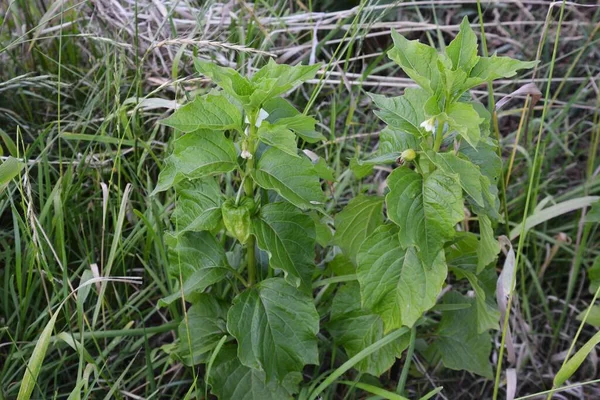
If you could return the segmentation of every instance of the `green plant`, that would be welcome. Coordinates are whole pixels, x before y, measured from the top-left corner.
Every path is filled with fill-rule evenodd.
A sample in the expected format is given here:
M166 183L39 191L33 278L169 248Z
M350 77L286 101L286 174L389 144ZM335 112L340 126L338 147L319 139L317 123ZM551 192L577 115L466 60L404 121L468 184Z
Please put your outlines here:
M179 197L172 218L176 230L168 236L170 273L180 281L177 292L161 301L165 306L181 298L192 304L179 328L179 342L172 354L189 365L204 363L206 383L220 399L286 399L297 393L304 365L322 363L318 349L319 319L328 319L321 327L349 357L357 357L353 368L377 376L387 371L408 347L408 355L419 350L431 363L440 359L447 368L470 371L491 379L489 330L498 328L499 314L493 298L497 279L494 264L500 249L492 228L500 218L497 184L501 170L496 141L490 137L490 113L466 94L470 88L535 65L503 57L477 57L477 38L465 18L458 35L441 54L433 48L393 33L394 47L388 54L418 86L393 99L371 94L378 116L389 126L382 132L377 154L357 164L401 163L387 178L388 192L385 197L360 194L335 216L335 235L321 221L325 199L318 177L331 179L331 172L321 159L312 161L297 149L297 136L309 144L323 139L315 130L315 120L295 110L281 95L314 76L319 66L286 66L271 61L248 79L233 70L197 60L196 68L222 89L197 97L162 122L184 133L174 141L172 154L166 159L155 193L175 186ZM327 286L342 281L332 300L316 309L312 294L313 287ZM454 290L441 296L450 270L456 279L469 281L475 296L466 296ZM326 269L315 267L315 245L324 247ZM402 394L410 365L410 355L405 363L396 391ZM378 349L357 358L370 345ZM434 308L442 314L438 323L437 313L424 314ZM392 330L397 339L385 339ZM309 397L317 397L318 387ZM465 212L467 206L475 216Z

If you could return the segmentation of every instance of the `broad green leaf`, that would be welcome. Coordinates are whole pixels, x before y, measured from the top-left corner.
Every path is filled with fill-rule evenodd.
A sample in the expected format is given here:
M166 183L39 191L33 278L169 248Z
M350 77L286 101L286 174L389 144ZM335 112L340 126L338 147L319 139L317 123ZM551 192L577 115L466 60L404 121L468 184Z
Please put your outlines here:
M375 114L393 129L409 133L417 137L423 136L426 132L419 126L425 120L424 105L430 96L425 90L417 88L407 88L403 96L395 97L388 97L381 95L369 94L375 104L381 110L376 110Z
M369 164L365 164L356 157L350 159L349 167L356 179L362 179L367 176L371 175L373 172L373 165Z
M219 300L212 294L201 294L187 311L186 316L179 325L178 330L180 340L177 355L189 366L198 364L207 360L207 352L211 351L217 344L223 335L227 334L226 324L227 310L227 304Z
M318 177L310 161L304 157L296 158L292 157L280 150L275 148L270 148L264 152L260 158L252 175L256 183L263 188L273 190L290 202L298 207L303 209L314 208L324 202L324 195L321 188Z
M179 234L189 231L211 231L217 228L222 218L221 209L223 198L219 185L213 177L181 182L177 188L178 197L175 209L171 218L174 223Z
M19 173L26 165L10 155L0 166L0 194L6 188L11 180L16 177Z
M337 344L343 346L348 356L352 357L379 340L384 336L383 322L379 316L361 310L360 296L356 296L360 291L357 281L343 285L337 292L333 300L331 308L331 319L327 326L328 330ZM392 367L397 357L399 358L408 345L409 335L405 335L385 346L353 365L359 372L379 376Z
M460 69L468 74L477 63L479 59L477 55L478 48L477 37L471 27L468 18L465 16L462 21L459 32L458 34L446 48L446 52L451 61L454 70Z
M241 364L237 356L237 350L235 345L226 345L221 348L215 359L211 373L208 378L212 393L216 395L219 400L293 400L293 395L297 390L298 382L302 379L302 375L298 373L292 373L287 376L282 385L275 382L267 384L265 380L265 373L259 370L250 368Z
M460 158L451 152L443 153L438 153L431 151L424 152L430 160L439 168L450 175L454 174L458 176L460 185L463 189L476 203L482 207L484 206L483 193L482 183L480 179L481 174L478 167L476 166L468 160Z
M595 327L600 328L600 305L597 304L590 307L589 314L587 309L581 312L576 318L579 321L583 321L585 317L585 322ZM586 317L587 312L587 319Z
M257 132L259 140L268 145L279 149L293 157L299 157L297 147L295 134L290 130L282 126L263 121Z
M319 329L319 317L310 295L301 292L281 279L275 278L262 281L236 297L229 311L227 326L230 333L238 340L238 357L243 365L264 371L268 382L281 382L291 372L301 371L305 364L318 364L319 360L318 355L316 335Z
M377 152L369 159L360 161L363 164L369 164L373 165L380 164L394 164L400 156L402 152L408 149L418 149L419 147L418 139L413 135L397 129L392 129L386 126L380 134Z
M226 173L231 171L237 167L237 153L234 145L222 132L203 130L186 134L175 141L173 153L166 159L164 169L160 172L157 185L153 194L167 189L186 178L191 179L197 179Z
M355 274L356 270L356 266L346 255L342 253L337 253L334 257L327 265L329 270L336 276L341 276Z
M242 244L245 244L250 235L251 229L251 218L255 211L255 203L253 198L249 197L244 197L236 204L235 200L231 198L224 202L221 209L223 218L224 225L228 232Z
M362 303L365 308L381 316L384 323L386 332L404 326L412 326L422 315L426 311L435 305L436 299L440 292L447 275L447 269L444 258L444 252L440 251L430 262L426 263L421 260L415 247L410 247L405 250L401 247L398 238L398 228L394 225L383 225L374 231L363 243L357 258L358 262L357 277L360 284Z
M266 121L274 125L283 127L293 131L304 140L309 143L313 143L326 139L323 135L315 131L316 120L309 116L302 114L292 105L286 100L280 97L276 97L264 103L263 108L269 115Z
M202 61L195 58L194 63L195 67L198 72L208 77L216 84L244 105L248 105L250 96L254 91L254 87L248 80L233 69L228 67L222 67L212 62Z
M447 114L449 130L454 130L466 140L471 146L476 147L481 137L479 126L484 120L479 115L471 103L454 102L447 108Z
M259 213L252 222L252 232L257 240L258 247L269 254L269 263L271 268L284 270L286 280L292 285L310 287L314 267L315 226L311 216L304 214L290 203L280 202L278 203L271 203L261 208Z
M456 370L465 370L479 375L489 379L493 379L492 368L489 359L492 347L490 334L486 333L478 333L477 312L476 307L450 311L444 311L437 332L437 337L431 346L439 352L445 367ZM454 292L450 292L444 296L444 302L449 304L472 303L474 300Z
M335 216L335 223L336 231L334 235L334 243L342 249L347 256L354 260L363 241L379 226L383 223L383 198L374 196L358 195L350 201L346 207L339 213Z
M440 78L440 73L437 66L439 57L435 49L427 45L421 43L417 40L409 41L397 32L393 30L392 35L394 46L388 53L388 57L397 63L411 79L424 89L431 93L435 92L439 84Z
M313 78L321 65L319 64L304 66L306 65L297 65L293 66L285 64L277 64L273 59L269 59L269 62L253 75L249 81L256 87L254 91L250 96L250 104L256 108L260 108L265 101L285 93L293 89L302 83Z
M330 243L333 237L332 229L328 226L326 221L331 219L328 217L320 218L320 215L315 211L311 211L309 214L315 225L315 233L316 241L319 245L323 247L327 247Z
M213 235L206 231L201 232L188 232L177 237L171 236L166 236L169 247L168 257L169 261L168 270L170 276L181 278L184 286L170 296L161 301L161 305L168 305L183 295L187 298L191 296L195 296L226 277L229 271L229 267L225 253L222 246Z
M455 236L455 225L464 218L462 192L456 175L450 175L440 170L436 170L424 179L419 173L404 167L395 169L387 178L388 186L390 190L386 197L388 217L400 227L399 239L403 247L416 246L420 251L420 256L426 264L432 265L446 242Z
M490 299L489 299L484 288L476 275L471 272L459 268L455 268L454 271L459 277L463 276L467 278L475 293L475 303L477 322L477 333L483 333L488 331L491 329L499 329L500 312L496 304Z
M471 71L468 79L462 89L466 90L485 82L489 82L501 78L508 78L514 76L518 70L533 68L539 61L524 62L508 57L499 57L495 54L490 57L480 57L477 63Z
M490 184L496 186L498 183L502 168L502 161L498 155L495 146L487 141L480 140L475 148L466 142L462 142L458 152L463 155L473 163L479 167L482 174L488 178L490 182Z
M320 178L327 181L332 182L336 181L334 174L334 170L328 165L324 158L320 157L314 162L313 160L313 166L316 172Z
M571 377L579 368L588 356L600 342L600 332L598 332L590 339L560 368L553 381L553 387L558 388Z
M588 278L590 282L589 292L594 295L600 285L600 256L597 256L595 259L593 264L587 271Z
M457 232L456 237L450 242L446 248L446 260L449 267L456 267L476 274L478 263L478 258L477 251L479 244L478 237L474 233L468 232Z
M591 209L587 212L585 221L589 223L596 223L600 222L600 200L594 203L591 207Z
M169 117L160 122L163 124L185 132L193 132L201 129L222 130L226 130L235 129L241 132L242 128L242 115L237 107L228 100L224 96L211 94L197 97L192 101L183 106L176 111Z
M479 221L480 237L477 250L478 260L477 273L483 271L486 266L495 261L500 250L500 246L497 239L495 237L491 222L489 217L485 215L479 215L478 218Z

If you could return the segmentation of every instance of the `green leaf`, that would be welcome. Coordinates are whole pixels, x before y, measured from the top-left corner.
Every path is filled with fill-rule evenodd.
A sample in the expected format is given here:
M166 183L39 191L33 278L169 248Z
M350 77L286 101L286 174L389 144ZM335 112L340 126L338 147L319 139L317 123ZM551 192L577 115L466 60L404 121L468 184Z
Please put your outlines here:
M380 134L377 152L369 159L360 161L361 164L368 164L372 165L383 164L391 164L396 163L402 152L408 149L419 149L419 144L418 139L413 135L397 129L392 129L386 126Z
M224 174L231 171L237 167L237 152L232 142L224 136L223 132L203 130L186 134L175 141L173 153L166 159L164 168L160 173L157 185L152 194L166 190L184 179L195 179Z
M16 177L25 166L26 165L10 155L0 166L0 194L6 188L12 179Z
M393 30L392 35L394 46L388 53L388 57L397 63L411 79L424 89L431 93L435 92L439 84L440 78L440 74L437 65L439 57L435 49L427 45L421 43L417 40L409 41L397 32Z
M447 112L449 130L454 130L466 140L471 146L476 147L481 135L479 125L484 121L474 108L472 104L468 103L454 102L448 107Z
M314 268L315 226L311 217L305 214L290 204L283 202L268 204L262 208L252 224L252 232L257 240L258 247L269 254L269 264L271 268L284 270L286 281L295 286L303 285L308 288L311 284L311 280Z
M489 379L493 378L491 365L489 358L491 351L491 337L487 332L478 334L477 315L477 307L472 307L464 309L449 311L444 311L437 332L437 338L431 346L440 353L445 367L456 370L465 370L479 375ZM474 300L454 292L450 292L444 296L444 302L449 304L472 303Z
M419 126L425 119L424 106L430 96L425 90L417 88L407 88L404 95L397 97L388 97L381 95L373 94L369 94L375 104L380 110L376 110L375 114L393 129L409 133L417 137L422 137L426 132Z
M458 34L446 48L446 52L452 63L454 70L460 69L468 74L480 59L477 55L478 49L477 37L471 27L468 18L465 16L462 21L459 32Z
M168 257L169 261L168 270L170 276L183 279L183 288L178 290L170 296L161 301L161 305L168 305L182 296L182 292L185 297L196 296L212 285L224 279L230 271L226 256L222 246L213 235L208 232L188 232L176 237L167 235L166 240L169 247Z
M479 215L478 218L479 221L480 237L478 244L477 252L478 258L477 273L483 271L486 266L495 261L500 250L499 244L494 235L494 233L490 219L485 215Z
M600 285L600 256L597 256L595 259L593 264L587 271L588 278L590 282L589 292L594 295Z
M462 89L466 90L485 82L489 82L501 78L508 78L514 76L518 70L534 68L540 61L523 62L509 57L499 57L495 54L490 57L480 57L477 63L471 71L469 77Z
M321 179L331 182L335 182L336 180L334 175L334 171L327 163L324 158L320 157L315 161L317 162L313 161L313 166L316 172Z
M588 356L600 342L600 332L598 332L590 339L560 368L553 381L553 387L558 388L571 377L579 368Z
M468 160L460 158L451 152L443 153L438 153L431 151L424 152L430 160L440 169L450 175L454 174L458 176L460 185L463 189L476 203L482 207L484 206L482 183L480 179L481 173L478 167L476 166Z
M219 66L212 62L202 61L195 58L194 63L195 67L198 72L208 77L230 95L234 97L244 105L249 104L249 97L254 91L253 85L244 77L232 68Z
M277 384L275 381L268 384L265 381L265 373L259 370L250 368L241 364L237 356L237 350L235 345L226 345L221 348L216 358L210 375L207 380L211 386L211 391L217 396L219 400L293 400L292 394L296 392L298 382L302 379L302 375L298 373L292 373L285 377L284 384Z
M298 158L291 157L279 149L271 148L264 152L260 158L252 175L256 183L263 188L273 190L290 202L298 207L303 209L314 208L324 202L324 195L321 188L318 177L310 161L304 157Z
M333 300L331 308L331 321L326 326L336 343L344 347L348 357L352 357L379 340L383 338L384 334L383 322L379 316L365 312L361 310L360 297L356 295L360 290L357 281L343 285L337 292ZM397 357L399 358L408 345L409 335L404 335L363 359L353 366L360 372L379 376L392 367Z
M222 209L223 222L228 232L241 243L245 244L250 235L251 229L251 218L255 210L255 203L253 198L249 197L245 197L240 200L239 204L236 204L234 199L228 199L222 206L221 211Z
M591 208L587 213L586 216L585 221L589 223L596 223L600 222L600 200L594 203Z
M299 157L296 142L296 136L292 131L279 125L274 125L264 120L258 130L257 134L260 141L270 146L275 147L292 156L293 157Z
M412 326L422 315L426 311L435 305L436 299L441 290L447 275L447 269L444 258L444 252L440 250L432 261L426 264L419 258L416 248L412 246L405 250L400 245L398 238L398 228L394 225L383 225L374 231L363 243L357 258L358 262L357 277L360 284L362 303L365 308L381 316L384 323L386 332L402 326Z
M189 366L198 364L207 361L207 352L212 351L223 336L227 334L226 324L227 308L227 304L219 300L212 294L200 294L194 303L187 311L186 318L179 324L178 331L180 340L177 355Z
M334 235L334 244L340 247L347 256L354 260L363 241L379 226L383 224L383 198L374 196L369 196L361 194L352 199L344 209L336 215L335 220L336 231Z
M190 181L182 181L177 188L178 197L176 206L171 218L174 223L179 234L189 231L211 231L217 228L222 218L221 209L223 198L219 185L213 177Z
M496 186L498 183L502 168L502 161L497 153L495 145L492 144L486 141L480 140L475 148L466 142L462 142L458 152L463 155L473 163L479 167L482 174L488 178L490 182L490 184Z
M455 236L455 225L464 218L462 193L456 175L450 175L440 170L436 170L424 179L420 174L407 168L403 167L394 170L387 178L388 186L390 190L386 197L388 217L400 227L399 239L403 247L416 246L420 251L420 256L426 264L431 266L446 242Z
M349 167L356 179L362 179L367 176L371 175L373 172L373 165L363 163L356 156L350 159Z
M305 66L306 65L297 65L293 66L285 64L277 64L273 59L269 59L269 62L258 71L251 77L250 82L256 87L250 98L250 104L256 108L260 108L264 102L289 91L300 85L302 83L313 78L321 65L317 64Z
M333 237L332 229L328 226L326 221L330 221L330 217L325 217L321 219L319 215L316 211L311 211L309 214L315 225L315 229L316 241L319 245L323 247L327 247L330 243Z
M281 279L275 278L262 281L252 288L248 289L234 299L233 306L229 309L227 326L229 331L238 341L238 357L243 365L264 371L268 382L281 382L290 372L301 371L305 364L318 364L319 360L318 355L316 335L319 329L319 317L310 295L301 292Z
M309 143L313 143L326 139L323 135L315 131L316 120L309 116L300 113L296 108L283 98L277 97L264 103L263 108L269 115L266 120L270 123L279 126L284 127L293 131L304 140Z
M235 129L241 132L242 128L242 115L237 107L228 100L224 96L211 94L197 97L192 101L183 106L176 111L169 117L160 122L163 124L185 132L193 132L201 129L222 130L226 130Z
M600 328L600 305L592 305L585 321L588 324L595 327ZM582 312L575 318L579 321L583 321L586 316L587 310L586 310Z
M454 271L459 278L463 276L466 277L474 290L475 294L475 303L477 323L477 333L483 333L491 329L498 329L500 317L500 313L497 306L492 299L488 299L488 296L478 277L474 274L461 268L455 268Z

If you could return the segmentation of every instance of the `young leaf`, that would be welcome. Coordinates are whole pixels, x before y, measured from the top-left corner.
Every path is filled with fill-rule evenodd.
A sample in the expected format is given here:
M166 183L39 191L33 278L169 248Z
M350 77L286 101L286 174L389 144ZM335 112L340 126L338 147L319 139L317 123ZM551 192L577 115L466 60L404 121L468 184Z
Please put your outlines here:
M196 131L201 129L224 130L237 129L235 130L242 131L242 116L238 108L223 96L211 94L197 97L193 100L180 108L173 114L169 117L161 121L162 124L169 126L187 133Z
M181 277L184 283L183 288L178 290L170 296L162 300L161 305L167 305L181 297L182 293L186 298L202 292L211 285L224 279L229 272L229 268L224 250L218 241L207 231L202 232L188 232L176 237L167 235L167 243L169 247L168 256L169 260L168 271L170 275L177 278Z
M424 89L431 93L435 92L439 84L440 78L440 73L437 65L439 57L435 49L416 40L410 41L395 31L392 31L392 37L394 42L394 46L388 53L388 57L397 63L411 79Z
M258 247L269 254L269 263L271 268L284 270L286 281L297 287L302 284L310 289L314 265L315 229L314 223L311 217L305 214L290 204L283 202L271 203L261 208L260 212L252 222L252 232L257 239Z
M352 282L341 287L334 297L331 308L331 320L327 326L328 330L337 344L343 346L347 353L348 357L352 357L372 344L384 337L383 323L380 317L361 310L360 297L356 295L360 290L358 283ZM404 335L395 341L383 347L357 363L354 366L359 372L379 376L392 367L397 357L399 358L408 345L409 335Z
M402 326L412 326L422 315L426 311L435 305L436 299L441 290L447 274L447 269L444 258L444 252L440 251L430 262L424 263L417 254L417 250L412 246L405 250L400 245L398 238L398 228L394 225L383 225L374 231L363 243L357 258L358 262L357 277L360 284L363 306L382 317L386 332Z
M315 131L316 120L299 112L296 108L283 98L276 97L263 103L263 108L269 115L266 121L274 125L283 127L293 131L304 140L309 143L313 143L326 139L323 135Z
M237 356L237 349L235 345L226 345L221 348L215 360L208 381L211 386L211 391L217 396L219 400L293 400L292 394L296 392L298 383L302 378L301 374L297 373L292 373L287 376L282 385L275 382L265 383L265 373L259 370L250 368L241 364Z
M264 102L291 90L304 82L313 78L320 67L320 64L310 65L306 66L302 65L291 66L286 64L277 64L273 59L269 59L268 63L253 75L250 81L256 88L250 97L250 104L256 108L260 108Z
M219 300L214 295L200 294L194 303L187 311L186 318L180 324L178 330L180 341L177 353L189 367L196 364L207 361L207 353L215 347L223 335L227 334L226 326L227 304Z
M396 163L402 152L408 149L418 149L419 145L418 139L415 136L400 130L387 127L381 131L379 138L379 145L376 153L370 159L359 161L363 164L368 164L372 165L381 164L391 164Z
M221 208L224 225L228 232L242 244L245 244L250 235L251 229L251 218L255 210L255 203L253 198L249 197L244 197L237 205L232 197L223 203Z
M478 333L476 307L472 307L464 309L448 311L444 311L437 333L438 337L431 346L440 353L445 367L456 370L466 370L489 379L493 378L492 370L489 358L491 351L491 336L487 333ZM454 292L450 292L444 296L444 303L453 304L472 303L473 300Z
M432 163L445 172L449 174L454 174L458 176L460 185L467 194L473 198L476 203L482 207L484 206L482 185L480 179L481 174L478 167L473 164L469 161L458 157L451 152L445 153L438 153L431 151L424 152Z
M310 161L303 157L297 158L291 157L282 151L276 148L270 148L264 152L260 158L252 175L256 183L263 188L273 190L290 202L298 207L303 209L314 208L324 202L324 195L321 188L318 177Z
M479 125L484 121L474 108L472 104L459 102L454 102L448 107L447 112L449 130L454 130L466 140L472 147L476 147L481 135Z
M447 47L446 50L448 56L452 62L453 70L461 69L468 74L477 63L479 59L477 55L478 48L477 37L471 27L467 17L465 16L461 22L460 29L458 34Z
M448 174L438 169L424 179L420 174L407 168L403 167L394 170L387 178L388 186L390 190L386 197L386 202L388 210L388 217L400 227L399 239L403 247L416 246L420 251L420 256L427 265L431 265L437 257L445 242L453 238L455 234L454 226L464 218L462 193L457 176Z
M219 186L213 177L190 181L185 181L181 182L177 189L178 198L176 207L171 217L179 234L189 231L211 231L217 228L222 218L221 211L221 205L223 201L223 196Z
M10 155L0 166L0 194L6 188L11 180L16 177L19 173L25 166L25 164Z
M498 241L494 236L492 225L489 217L485 215L479 215L478 218L479 221L480 237L478 244L477 252L478 258L477 273L480 273L488 265L496 260L497 256L500 251L500 247Z
M254 89L253 85L245 78L232 68L219 66L213 62L203 61L195 58L194 63L195 67L198 72L210 78L213 82L219 86L229 94L238 100L243 105L247 105L249 102L249 96L253 93Z
M540 62L538 61L525 62L507 57L499 57L495 54L490 57L480 57L477 63L471 71L469 76L462 89L463 91L483 83L488 82L501 78L508 78L514 76L518 70L532 68Z
M262 281L255 286L245 291L234 299L233 306L229 309L227 326L229 331L238 341L238 357L243 365L264 371L268 382L282 382L289 372L301 371L305 364L319 364L316 335L319 329L319 317L311 297L286 283L283 279L275 278Z
M379 226L383 223L383 198L374 196L360 195L352 199L348 204L335 218L335 223L336 231L334 235L334 243L341 248L348 257L355 259L361 245L365 239Z
M290 130L278 125L271 124L267 121L263 121L257 132L259 140L268 145L279 149L293 157L299 157L296 142L295 134Z
M186 134L175 141L173 154L166 159L165 166L159 175L158 182L153 194L163 191L186 178L191 179L197 179L229 172L237 167L237 152L232 142L224 136L222 132L203 130Z
M425 120L424 106L430 96L427 92L422 89L416 88L407 88L404 95L390 98L382 95L373 94L369 94L374 103L380 110L376 110L375 114L393 129L409 133L417 137L423 136L425 132L419 125Z
M500 317L500 312L497 306L493 301L493 292L486 294L483 284L475 274L461 268L453 268L455 273L460 279L462 276L466 277L474 290L475 294L475 304L477 320L477 333L483 333L488 331L491 329L498 329ZM494 278L498 278L494 274Z

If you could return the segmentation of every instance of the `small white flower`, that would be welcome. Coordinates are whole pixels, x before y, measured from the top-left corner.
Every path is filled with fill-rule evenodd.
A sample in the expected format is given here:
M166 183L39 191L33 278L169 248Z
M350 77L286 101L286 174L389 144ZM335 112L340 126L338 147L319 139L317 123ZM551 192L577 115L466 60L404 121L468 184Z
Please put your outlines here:
M265 110L261 108L259 112L259 114L255 123L255 125L257 128L261 126L263 120L264 120L269 117L269 113L265 111ZM247 115L246 114L244 122L247 124L250 124L250 122Z
M247 150L244 149L241 153L241 157L244 159L250 159L252 158L252 154Z
M435 128L435 117L433 117L425 121L420 124L420 127L424 128L427 132L434 132Z

